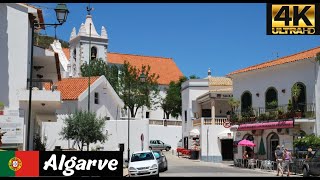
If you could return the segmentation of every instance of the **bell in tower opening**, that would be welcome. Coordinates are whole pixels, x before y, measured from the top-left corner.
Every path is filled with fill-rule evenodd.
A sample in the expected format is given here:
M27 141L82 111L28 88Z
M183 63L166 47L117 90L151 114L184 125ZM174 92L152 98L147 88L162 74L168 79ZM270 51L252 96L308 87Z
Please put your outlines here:
M97 55L97 48L96 47L92 47L91 50L91 60L96 59Z

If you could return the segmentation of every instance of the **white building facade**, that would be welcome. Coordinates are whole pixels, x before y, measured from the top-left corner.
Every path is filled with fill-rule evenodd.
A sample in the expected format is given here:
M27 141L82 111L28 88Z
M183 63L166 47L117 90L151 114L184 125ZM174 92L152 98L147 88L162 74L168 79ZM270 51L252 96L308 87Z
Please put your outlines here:
M239 126L234 126L235 134L235 141L239 141L243 139L248 139L253 141L258 146L253 151L252 157L266 159L274 160L274 151L277 145L286 146L289 150L293 150L293 140L299 138L305 134L319 134L318 112L317 109L319 97L316 96L319 91L317 83L319 72L319 64L315 60L315 54L320 51L319 47L309 50L243 69L233 72L228 75L233 81L233 96L240 101L238 116L233 122ZM299 86L301 90L300 96L296 99L292 96L292 89L295 84ZM243 147L238 147L234 149L235 153L235 158L241 159L243 151L247 149ZM253 111L251 117L251 121L245 118L243 113L248 113L251 107ZM267 153L259 153L259 148L262 141ZM287 113L291 107L293 107L294 113ZM292 106L288 106L290 99Z
M182 123L183 131L183 148L188 149L195 150L199 149L199 159L203 161L212 162L220 162L224 160L233 160L233 154L232 150L233 144L233 134L228 127L224 125L227 121L227 116L231 110L228 100L232 97L232 82L229 78L221 77L211 77L209 73L209 77L204 79L192 79L187 81L182 84L182 103L183 117L184 119Z
M3 138L3 146L0 148L7 149L20 150L33 149L34 135L38 133L42 122L47 121L56 121L56 109L60 108L61 102L60 92L53 89L51 85L61 79L60 74L60 70L58 66L59 58L54 52L39 47L33 46L33 67L30 70L31 53L31 42L32 28L31 30L32 16L38 22L43 23L42 10L20 3L5 3L0 5L1 21L0 33L1 41L0 50L3 59L0 63L1 70L0 71L1 76L0 81L2 85L0 88L1 90L0 101L5 104L5 112L1 119L6 119L8 123L2 122L0 125L3 131L7 131ZM29 77L30 71L33 70L32 97L30 123L29 122ZM27 134L28 124L30 124L30 134ZM40 30L44 26L36 26L35 29ZM27 141L29 141L29 147L27 147ZM44 89L46 85L49 89Z

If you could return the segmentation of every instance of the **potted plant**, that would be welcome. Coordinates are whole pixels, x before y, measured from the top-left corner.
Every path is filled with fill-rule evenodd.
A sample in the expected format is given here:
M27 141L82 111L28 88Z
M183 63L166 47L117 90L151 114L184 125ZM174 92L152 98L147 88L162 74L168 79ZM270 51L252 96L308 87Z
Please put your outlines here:
M263 121L268 119L267 115L265 113L261 113L258 118L259 120Z
M296 83L297 84L294 84L291 90L293 101L294 99L295 109L295 116L296 118L300 118L302 117L302 113L299 108L298 105L298 99L300 95L301 91L301 90L300 86Z
M293 118L294 115L292 102L290 98L288 101L287 109L287 113L286 114L287 118Z
M278 119L285 119L286 118L286 114L284 112L282 108L277 108L278 115Z
M4 107L4 103L2 102L0 102L0 115L1 115L5 114L3 113Z
M273 101L267 103L267 109L276 109L278 105L278 104L277 100L273 100Z
M252 107L248 107L248 112L247 112L249 117L248 117L250 121L255 121L256 119L253 108Z

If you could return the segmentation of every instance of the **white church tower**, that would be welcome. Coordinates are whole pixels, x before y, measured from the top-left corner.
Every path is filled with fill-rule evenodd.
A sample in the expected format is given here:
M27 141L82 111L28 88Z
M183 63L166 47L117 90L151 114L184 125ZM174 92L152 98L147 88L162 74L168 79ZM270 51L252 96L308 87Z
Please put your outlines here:
M89 62L89 58L93 59L97 59L101 58L106 62L107 51L108 45L108 38L106 28L102 26L101 31L101 35L98 34L92 21L92 17L89 12L84 23L81 24L78 34L77 35L75 27L72 31L69 42L70 46L69 50L70 52L70 65L69 63L70 68L69 77L77 77L81 76L80 66L84 63ZM91 52L91 56L89 56L89 52Z

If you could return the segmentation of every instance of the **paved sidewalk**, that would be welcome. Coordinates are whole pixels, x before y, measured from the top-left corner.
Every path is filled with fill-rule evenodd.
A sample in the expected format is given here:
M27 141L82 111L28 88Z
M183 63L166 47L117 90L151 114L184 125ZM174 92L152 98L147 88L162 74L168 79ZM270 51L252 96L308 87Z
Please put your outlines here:
M247 172L248 173L253 172L257 172L265 174L274 175L276 178L276 170L269 171L267 170L262 170L259 168L255 168L253 169L236 167L233 165L233 161L224 161L220 163L207 162L198 160L194 160L182 157L181 156L179 157L170 153L165 153L166 156L168 160L168 163L170 163L170 161L182 162L186 162L182 164L188 164L191 166L201 166L212 167L223 168L227 168L240 169ZM299 174L290 174L290 176L295 177L301 177L301 175ZM286 174L283 175L286 177ZM190 163L191 162L193 163Z
M123 168L123 176L128 176L128 168Z
M124 177L128 176L128 168L123 168L123 175Z

